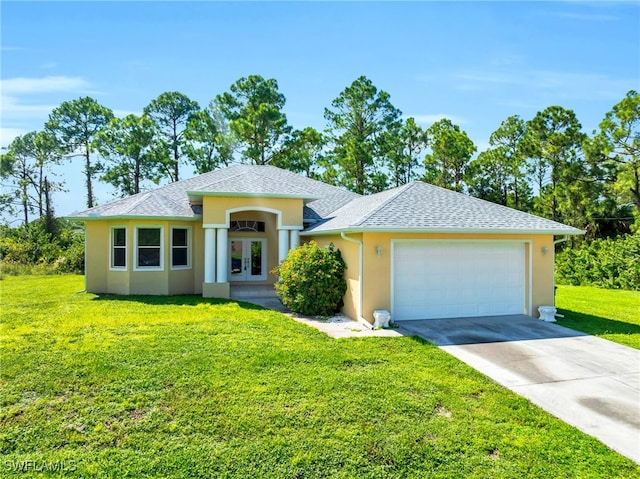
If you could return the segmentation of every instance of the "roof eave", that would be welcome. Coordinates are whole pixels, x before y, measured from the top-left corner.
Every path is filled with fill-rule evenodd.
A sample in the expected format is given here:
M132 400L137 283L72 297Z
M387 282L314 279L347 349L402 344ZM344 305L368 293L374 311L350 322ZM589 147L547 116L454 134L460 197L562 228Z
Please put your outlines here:
M266 193L229 192L213 192L191 191L187 191L187 193L189 200L200 199L204 197L240 197L263 198L290 199L317 200L323 198L321 196L298 194L288 194Z
M550 229L546 230L536 229L507 229L485 228L423 228L419 229L401 228L374 228L349 227L326 230L314 231L303 231L299 234L303 236L324 235L328 235L344 233L391 233L414 234L487 234L510 235L556 235L560 236L569 235L583 235L587 231L576 229L566 230Z
M202 215L186 216L180 216L138 215L105 215L77 216L69 215L62 218L72 221L94 221L117 220L135 220L168 221L190 221L194 222L202 219Z

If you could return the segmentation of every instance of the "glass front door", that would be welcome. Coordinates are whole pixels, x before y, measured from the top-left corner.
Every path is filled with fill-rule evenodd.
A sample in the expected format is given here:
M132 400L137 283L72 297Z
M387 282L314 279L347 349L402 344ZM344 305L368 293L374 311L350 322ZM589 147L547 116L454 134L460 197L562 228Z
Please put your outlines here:
M230 261L230 271L229 273L230 281L259 281L266 280L266 239L242 238L229 239L229 245L230 251L229 255Z

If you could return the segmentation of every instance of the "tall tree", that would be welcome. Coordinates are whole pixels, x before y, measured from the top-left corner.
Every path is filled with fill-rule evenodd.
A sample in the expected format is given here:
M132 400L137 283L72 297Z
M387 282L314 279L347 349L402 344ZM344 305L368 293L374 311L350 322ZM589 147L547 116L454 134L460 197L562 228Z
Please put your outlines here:
M286 116L282 110L286 101L285 96L278 91L278 85L275 79L265 79L258 75L251 75L239 79L230 87L230 91L217 96L215 100L216 105L229 121L231 129L242 146L241 155L255 165L264 165L269 164L279 152L291 129L288 125Z
M142 111L156 122L160 136L169 145L171 156L166 157L163 166L165 173L171 182L180 181L180 162L185 146L184 134L189 121L194 114L199 111L199 105L180 92L163 92L147 106Z
M334 99L330 108L325 109L324 116L327 121L327 132L330 144L330 150L326 161L333 165L327 169L325 179L332 179L338 184L358 193L367 193L380 191L386 187L387 179L383 172L386 155L391 151L391 144L388 140L388 133L398 129L401 112L391 104L389 94L376 88L368 78L362 76L357 79Z
M469 163L465 173L465 182L467 183L469 194L475 197L506 206L509 202L509 186L510 172L504 156L499 148L492 148L480 153L477 158Z
M92 97L82 97L76 100L64 102L52 111L44 127L55 136L62 149L71 152L71 156L81 156L84 160L84 170L87 195L87 207L93 207L95 200L93 189L93 180L96 174L101 171L102 165L98 162L92 163L91 155L95 150L93 144L96 134L103 129L114 116L111 110L99 104Z
M509 175L509 183L507 188L510 192L507 197L507 205L512 206L517 209L523 209L529 204L529 199L530 189L528 185L527 170L527 158L525 153L526 123L519 116L515 115L509 117L501 123L498 129L492 133L489 139L490 145L497 149L498 153L505 165ZM512 202L510 197L512 194Z
M586 189L575 186L586 176L583 159L581 155L581 145L585 137L581 130L581 126L574 112L558 106L552 106L539 113L527 124L527 137L525 149L532 161L533 172L537 179L539 192L536 210L538 214L560 221L573 217L586 203L583 198L577 198L581 191L586 194Z
M386 141L390 142L390 150L387 159L387 166L391 176L391 181L396 187L410 182L417 178L420 165L419 156L426 148L428 143L428 136L426 131L417 125L414 118L407 118L397 131L390 131Z
M500 124L499 128L491 134L489 141L491 148L479 154L477 158L470 163L466 175L466 182L470 194L491 201L518 209L530 209L531 189L528 183L527 170L527 160L524 150L524 143L526 132L526 123L517 116L510 116Z
M272 164L288 170L303 174L311 178L319 178L319 173L318 169L321 162L326 140L323 135L312 127L307 127L302 130L294 130L289 137L283 146L281 153L275 158Z
M448 119L444 118L431 125L427 130L431 153L426 155L424 162L426 171L425 180L438 186L462 192L465 170L476 149L475 145L466 133Z
M636 211L636 215L640 216L640 96L637 92L632 90L606 114L599 126L599 131L592 141L587 146L589 160L597 171L597 175L612 186L617 197L617 202L622 205L632 203Z
M145 180L158 184L162 175L159 170L159 166L166 157L167 148L165 143L157 137L156 123L146 115L138 116L131 114L122 119L115 118L100 132L96 135L95 146L102 156L110 162L105 168L101 179L113 185L119 192L121 196L133 195L141 192L141 186Z
M6 154L2 156L2 165L0 169L0 177L10 180L15 188L11 196L18 198L22 209L25 223L29 222L29 212L35 212L41 217L47 215L47 195L55 189L59 189L61 184L50 182L47 177L52 166L59 163L64 153L60 148L56 140L49 132L41 131L39 132L30 132L22 136L16 137L9 146Z
M16 199L20 206L22 214L23 221L25 225L29 223L29 214L35 211L35 205L29 187L32 184L36 171L29 155L24 146L24 141L22 137L16 137L9 146L7 153L0 156L0 174L3 179L12 182L3 184L3 189L7 191L12 190L3 200L3 209L12 214L18 211L14 207Z
M212 101L207 108L193 114L187 125L184 136L188 141L185 146L185 153L194 165L196 175L212 171L221 166L228 166L232 161L237 142L227 122L219 108Z

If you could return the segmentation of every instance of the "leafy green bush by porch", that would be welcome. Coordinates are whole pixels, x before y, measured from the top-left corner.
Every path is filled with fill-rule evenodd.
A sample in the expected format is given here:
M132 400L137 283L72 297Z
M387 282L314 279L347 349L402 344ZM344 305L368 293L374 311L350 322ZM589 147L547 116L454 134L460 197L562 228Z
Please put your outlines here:
M614 239L601 239L583 243L578 247L566 249L559 253L556 258L556 281L560 284L591 286L614 289L640 290L640 233Z
M342 305L342 300L347 288L344 273L346 266L339 250L335 250L333 244L324 248L319 247L315 242L311 241L290 252L286 259L272 271L280 278L275 287L276 293L284 305L292 311L307 315L329 315L335 313Z

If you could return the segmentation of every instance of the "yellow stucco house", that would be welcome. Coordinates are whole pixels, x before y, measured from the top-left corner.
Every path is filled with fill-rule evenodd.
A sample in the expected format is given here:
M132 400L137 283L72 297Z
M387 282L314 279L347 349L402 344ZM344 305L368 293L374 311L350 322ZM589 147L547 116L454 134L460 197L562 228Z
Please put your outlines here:
M270 272L301 241L315 240L320 246L332 243L340 250L347 265L347 285L343 313L354 319L373 324L373 310L388 310L394 320L521 314L536 316L538 305L554 305L554 236L582 234L581 230L421 182L413 182L378 194L362 196L275 167L238 165L211 172L83 211L69 217L86 223L86 290L93 293L170 295L175 294L200 294L204 297L229 298L234 289L244 284L271 285L277 280Z

